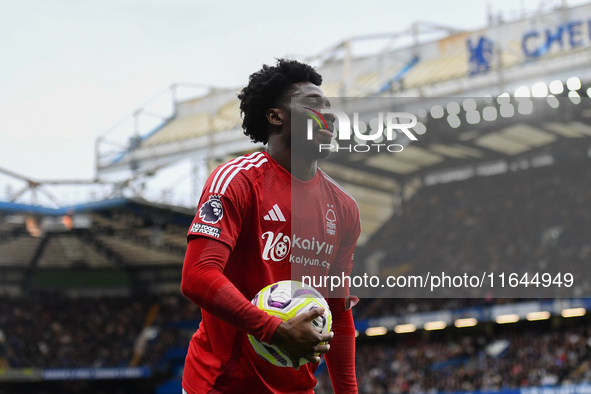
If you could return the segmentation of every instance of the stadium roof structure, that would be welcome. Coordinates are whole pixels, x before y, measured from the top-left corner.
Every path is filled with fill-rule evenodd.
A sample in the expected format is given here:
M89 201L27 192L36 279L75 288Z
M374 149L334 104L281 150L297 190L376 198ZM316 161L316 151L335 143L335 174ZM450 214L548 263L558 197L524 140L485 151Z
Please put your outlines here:
M419 122L414 130L418 133L420 142L409 145L397 155L334 154L320 166L352 192L362 208L362 244L388 218L371 208L377 205L395 208L408 185L436 170L467 164L502 159L511 159L537 151L562 138L589 138L588 113L579 111L579 121L565 124L548 118L544 125L532 125L527 115L520 112L516 97L540 97L533 101L554 97L584 97L582 106L587 104L587 89L591 80L591 4L568 8L564 6L505 22L500 18L491 18L489 26L473 32L425 23L416 23L402 32L356 37L345 40L316 55L304 59L318 69L324 80L322 88L327 97L396 98L396 112L405 111L416 114ZM238 89L208 88L206 95L186 100L177 100L180 84L171 88L170 116L161 116L147 132L141 133L140 118L155 115L149 104L135 112L133 132L120 142L109 142L114 137L121 139L121 135L111 131L97 141L97 172L99 176L120 172L151 173L186 158L213 166L235 156L264 148L261 144L253 144L243 135L237 97ZM503 113L499 96L508 98L515 116ZM359 45L372 48L369 52L358 54Z
M152 203L139 199L116 198L56 209L12 202L0 202L0 286L4 293L19 294L33 290L59 290L78 294L93 293L99 291L129 292L150 289L150 291L178 289L180 281L180 272L186 247L185 235L194 215L193 210Z

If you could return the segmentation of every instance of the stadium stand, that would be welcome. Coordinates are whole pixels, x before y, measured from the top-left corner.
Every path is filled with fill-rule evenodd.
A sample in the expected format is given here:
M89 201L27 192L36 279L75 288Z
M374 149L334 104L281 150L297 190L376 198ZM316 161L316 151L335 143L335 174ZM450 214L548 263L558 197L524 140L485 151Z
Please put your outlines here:
M4 299L2 303L2 319L0 323L8 342L9 362L12 367L37 367L42 366L48 368L99 367L116 367L131 361L134 342L142 326L143 318L147 313L147 303L140 300L102 297L73 299L59 294L44 294L23 299Z
M112 293L117 294L158 289L178 290L180 271L185 250L184 236L194 215L192 210L150 203L144 200L132 200L124 198L116 198L96 203L83 204L62 209L45 209L43 214L38 213L35 206L13 203L5 203L0 214L0 221L4 224L0 232L0 268L4 274L2 278L2 292L21 296L33 291L58 291L71 295Z
M555 275L559 272L571 272L578 277L570 294L578 296L589 294L591 284L584 269L591 253L587 235L591 232L591 219L587 208L591 202L591 174L587 160L573 161L572 155L560 164L497 176L481 177L469 180L422 188L405 205L400 215L396 215L382 227L360 253L361 262L369 253L383 257L373 266L378 266L381 276L392 274L416 274L429 271L436 272L439 266L451 272L458 271L476 274L484 270L499 272L547 272ZM555 296L560 294L559 289L552 289ZM368 268L360 265L360 272ZM529 290L530 296L536 294Z
M391 393L476 391L509 389L524 386L549 386L559 384L576 384L588 381L591 373L589 361L589 316L570 319L557 317L541 322L523 322L512 325L501 325L491 322L465 329L451 328L437 332L418 331L413 334L390 334L380 337L360 336L358 340L357 372L361 393ZM13 367L76 368L126 367L134 364L151 367L154 374L161 373L160 381L167 376L178 376L171 381L177 383L186 352L186 345L199 320L199 310L179 294L153 296L72 298L53 294L40 294L27 300L3 298L0 308L0 325L6 338L8 363ZM331 393L325 369L320 366L318 393ZM147 328L149 337L141 356L137 356L139 339ZM143 324L156 304L159 310L149 327ZM401 304L407 304L410 300L396 300ZM456 300L457 305L465 307L461 301ZM434 311L439 308L435 305L429 305Z
M489 324L464 334L457 329L441 333L393 335L379 339L359 341L357 349L357 373L360 392L369 394L396 393L477 392L511 390L526 387L551 387L557 385L573 386L590 380L591 372L589 366L591 351L589 344L589 318L581 318L577 321L568 322L557 320L540 323L523 323L513 327ZM328 387L326 373L322 374L316 392L325 394L333 392Z

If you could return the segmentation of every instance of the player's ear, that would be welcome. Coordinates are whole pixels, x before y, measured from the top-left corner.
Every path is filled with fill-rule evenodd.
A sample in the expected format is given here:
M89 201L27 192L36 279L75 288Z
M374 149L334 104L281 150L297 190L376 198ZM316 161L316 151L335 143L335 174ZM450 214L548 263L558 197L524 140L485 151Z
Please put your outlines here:
M266 110L266 115L268 122L272 125L277 126L281 126L283 123L283 116L282 111L278 108L270 108Z

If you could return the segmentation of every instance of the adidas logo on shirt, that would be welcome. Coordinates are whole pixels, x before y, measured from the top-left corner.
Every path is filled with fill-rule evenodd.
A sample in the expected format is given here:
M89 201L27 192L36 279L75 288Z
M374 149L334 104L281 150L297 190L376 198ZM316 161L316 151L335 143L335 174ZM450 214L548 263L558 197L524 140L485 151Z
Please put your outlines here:
M277 221L286 222L286 220L278 205L276 203L271 210L269 210L268 214L264 216L264 220L271 221Z

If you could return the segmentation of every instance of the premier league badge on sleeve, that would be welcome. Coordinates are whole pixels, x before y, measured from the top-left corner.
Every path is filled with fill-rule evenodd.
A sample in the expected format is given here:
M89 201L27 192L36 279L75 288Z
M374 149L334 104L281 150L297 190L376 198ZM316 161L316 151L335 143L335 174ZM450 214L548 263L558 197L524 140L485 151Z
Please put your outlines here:
M199 217L204 223L214 224L218 222L222 219L223 215L223 211L222 204L220 196L216 195L211 195L208 200L202 204L199 210Z

